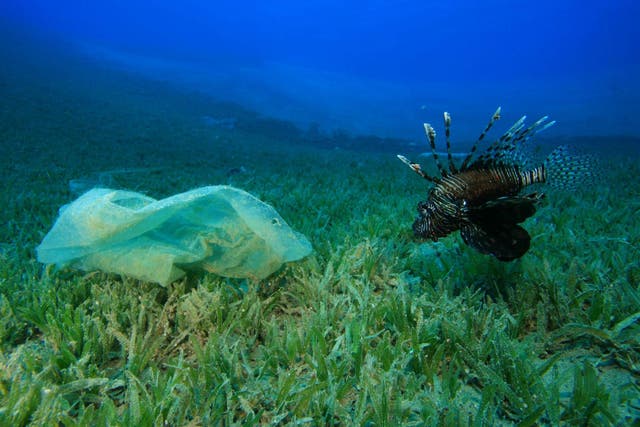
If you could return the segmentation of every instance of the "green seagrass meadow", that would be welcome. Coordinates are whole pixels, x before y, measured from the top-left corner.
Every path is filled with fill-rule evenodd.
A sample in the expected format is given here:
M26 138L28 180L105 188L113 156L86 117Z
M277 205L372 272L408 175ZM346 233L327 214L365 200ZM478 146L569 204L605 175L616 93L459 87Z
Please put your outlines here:
M543 207L523 225L532 235L532 248L523 258L506 264L467 248L457 234L434 242L417 242L410 232L417 202L425 198L428 185L397 160L392 150L366 151L366 142L338 132L310 145L308 135L293 126L157 82L79 62L42 66L25 61L9 66L1 90L3 101L0 116L0 341L0 425L90 426L329 425L397 426L506 425L640 425L640 225L640 168L636 159L601 158L598 182L570 192L549 189ZM59 207L78 197L75 192L93 184L130 189L160 198L201 186L227 183L247 191L273 206L288 223L312 242L314 254L261 281L233 280L199 272L166 287L109 274L43 266L35 260L35 248L54 222ZM236 126L214 126L202 117L234 117Z

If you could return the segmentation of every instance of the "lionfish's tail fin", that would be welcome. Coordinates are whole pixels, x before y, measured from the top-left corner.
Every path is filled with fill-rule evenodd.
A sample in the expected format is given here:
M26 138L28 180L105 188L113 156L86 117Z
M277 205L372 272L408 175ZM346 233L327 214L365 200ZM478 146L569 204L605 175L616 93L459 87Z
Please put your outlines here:
M422 170L420 164L412 162L404 156L399 154L398 153L397 158L407 165L416 173L422 177L427 180L436 183L441 181L438 178L430 176Z
M572 189L576 188L580 185L593 181L596 175L596 162L594 156L584 155L578 155L570 153L569 147L565 145L556 148L548 155L543 164L545 172L546 183L557 188Z
M498 107L485 128L476 141L472 147L466 158L463 161L460 170L463 171L467 168L471 160L477 149L478 145L484 138L495 122L500 119L501 115L501 107Z

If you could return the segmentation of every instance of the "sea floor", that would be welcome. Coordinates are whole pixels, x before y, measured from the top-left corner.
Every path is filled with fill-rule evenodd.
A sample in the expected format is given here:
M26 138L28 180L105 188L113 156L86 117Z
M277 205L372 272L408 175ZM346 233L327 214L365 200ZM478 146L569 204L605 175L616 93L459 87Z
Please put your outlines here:
M601 158L598 182L570 192L550 190L543 208L524 224L533 237L531 250L521 259L507 264L472 251L456 234L434 243L417 241L410 232L417 202L425 197L427 185L395 158L395 151L350 147L336 135L320 144L309 144L291 124L258 116L239 107L81 61L43 65L24 59L14 63L2 80L0 120L0 345L0 425L448 425L640 425L640 228L638 224L640 184L637 159ZM227 279L201 272L165 287L97 271L86 272L38 264L34 250L55 220L59 208L93 186L132 189L159 199L203 185L229 184L247 191L273 206L288 223L312 242L314 254L261 281Z

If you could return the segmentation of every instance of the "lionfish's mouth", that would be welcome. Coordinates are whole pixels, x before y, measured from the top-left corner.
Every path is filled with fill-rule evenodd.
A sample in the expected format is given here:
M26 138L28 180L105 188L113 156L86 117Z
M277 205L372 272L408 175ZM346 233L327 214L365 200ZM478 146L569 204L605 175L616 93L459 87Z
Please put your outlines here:
M431 214L433 207L427 202L420 202L418 205L418 216L414 222L412 227L415 235L419 237L426 238L431 238L432 225Z
M426 238L433 238L431 232L432 224L430 218L426 216L421 215L416 218L413 224L413 230L415 235L419 237Z

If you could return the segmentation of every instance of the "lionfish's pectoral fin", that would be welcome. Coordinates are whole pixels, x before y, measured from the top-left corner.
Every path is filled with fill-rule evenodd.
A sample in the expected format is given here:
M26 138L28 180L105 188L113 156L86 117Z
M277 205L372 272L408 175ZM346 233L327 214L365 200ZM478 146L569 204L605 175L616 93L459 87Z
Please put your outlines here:
M461 235L465 243L475 249L484 254L489 254L494 256L501 261L511 261L524 255L528 250L530 246L530 237L527 231L523 228L515 224L504 225L495 227L483 227L477 224L471 223L461 227Z
M534 193L524 196L516 196L502 197L485 203L479 206L468 208L466 212L468 220L474 223L493 228L502 225L509 225L521 223L531 216L536 212L536 206L545 195L541 193Z

